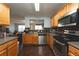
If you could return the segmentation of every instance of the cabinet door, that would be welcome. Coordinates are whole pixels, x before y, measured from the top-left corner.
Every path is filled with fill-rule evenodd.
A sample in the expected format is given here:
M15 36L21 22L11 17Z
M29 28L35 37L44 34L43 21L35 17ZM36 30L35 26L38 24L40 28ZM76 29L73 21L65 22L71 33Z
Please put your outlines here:
M25 37L23 41L23 44L31 44L32 42L31 41L32 37L28 34L25 34L24 38Z
M0 24L6 25L10 25L10 11L9 7L8 7L4 4L0 4Z
M7 56L7 43L0 45L0 56Z
M47 45L48 43L48 34L46 34L46 35Z
M59 16L57 14L55 17L54 15L53 22L53 27L57 27L58 25L58 18Z
M7 56L7 49L0 51L0 56Z
M48 45L48 37L46 33L46 37L47 43Z
M53 49L53 37L50 33L50 48Z
M17 49L18 51L17 47L17 43L16 43L12 44L12 45L8 47L8 56L17 56L18 52Z
M25 33L23 33L22 36L22 43L25 44L26 43L25 40Z
M33 44L38 44L38 36L33 36L32 43Z
M76 56L70 52L69 51L68 56Z
M29 35L28 43L31 44L32 44L33 39L33 35Z
M59 12L59 18L63 17L63 15L64 17L67 12L67 6L65 5Z
M50 34L48 32L47 36L48 36L47 40L48 42L49 47L50 45Z
M76 11L78 7L78 3L70 3L68 4L67 5L67 13L70 13L68 14L72 13Z
M70 45L69 46L69 53L70 51L73 55L78 56L79 56L79 49L76 48Z
M23 44L27 44L28 42L28 36L25 32L22 37L23 37L22 40L23 40Z

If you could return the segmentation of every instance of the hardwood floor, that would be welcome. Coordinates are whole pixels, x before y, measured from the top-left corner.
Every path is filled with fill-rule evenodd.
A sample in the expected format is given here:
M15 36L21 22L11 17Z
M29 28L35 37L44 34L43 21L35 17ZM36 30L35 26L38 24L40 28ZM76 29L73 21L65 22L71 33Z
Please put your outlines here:
M24 45L22 49L20 49L19 56L54 56L54 54L52 50L47 46L46 45L42 46L36 46L30 45L26 45L25 47Z

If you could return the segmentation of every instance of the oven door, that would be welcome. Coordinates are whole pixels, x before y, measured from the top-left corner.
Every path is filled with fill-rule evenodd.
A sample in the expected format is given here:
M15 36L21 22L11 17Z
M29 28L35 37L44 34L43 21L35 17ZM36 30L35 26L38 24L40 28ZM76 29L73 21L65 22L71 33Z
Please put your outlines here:
M54 51L55 55L60 56L67 56L67 45L63 43L59 42L61 41L55 40L54 47Z

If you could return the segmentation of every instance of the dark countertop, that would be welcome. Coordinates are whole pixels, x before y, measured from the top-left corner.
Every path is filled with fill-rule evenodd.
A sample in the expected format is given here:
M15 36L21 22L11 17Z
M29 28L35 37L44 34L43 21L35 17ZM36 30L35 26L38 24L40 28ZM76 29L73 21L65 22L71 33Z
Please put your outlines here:
M73 40L72 42L68 42L68 44L78 49L79 49L79 41L74 42Z
M16 38L18 37L15 36L13 37L12 37L0 38L0 45L1 45L7 42Z

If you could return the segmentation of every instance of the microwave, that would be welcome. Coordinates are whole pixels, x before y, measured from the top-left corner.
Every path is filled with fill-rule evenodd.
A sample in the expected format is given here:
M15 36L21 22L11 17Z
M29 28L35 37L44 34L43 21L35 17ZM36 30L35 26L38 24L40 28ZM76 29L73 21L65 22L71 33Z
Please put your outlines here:
M58 27L67 26L79 26L79 9L77 9L77 11L71 14L64 17L59 20L59 22Z
M59 22L58 26L60 27L67 26L65 25L70 24L70 15L66 16L60 19Z
M79 11L77 10L78 11L70 15L70 24L77 26L79 26Z

